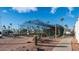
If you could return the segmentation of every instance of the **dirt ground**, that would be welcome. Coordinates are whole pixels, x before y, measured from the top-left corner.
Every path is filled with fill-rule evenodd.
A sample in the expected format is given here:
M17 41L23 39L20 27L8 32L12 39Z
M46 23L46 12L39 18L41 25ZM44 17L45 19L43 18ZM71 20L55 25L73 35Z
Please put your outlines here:
M73 38L71 37L67 38L69 37L63 38L55 38L57 39L50 38L50 40L46 41L48 40L44 41L40 41L42 42L38 41L38 45L36 47L34 40L33 41L34 37L30 37L22 36L19 37L14 38L10 37L6 37L0 38L0 51L57 51L55 50L59 51L64 50L62 51L67 50L71 51L69 50L74 51L79 51L79 44L77 44L77 42L74 38L72 39L69 38ZM47 38L42 38L45 39L49 39ZM70 48L71 46L71 50ZM64 39L64 40L63 41L63 39ZM69 39L70 39L70 40L69 41ZM66 46L68 47L65 47Z
M30 49L35 47L32 45L34 45L32 39L34 38L32 37L28 38L30 37L22 37L12 38L8 37L4 37L0 39L0 50L3 51L23 51L30 50Z
M51 51L54 47L55 46L56 46L59 41L61 40L59 39L55 39L54 41L51 37L51 42L49 39L50 42L47 41L45 42L42 41L41 44L39 41L37 46L36 47L33 39L35 38L31 37L26 37L22 36L24 37L20 36L22 37L10 38L12 37L6 37L0 38L0 51L38 51L36 50L41 51L39 50L44 51ZM52 43L56 43L56 44L52 44Z
M79 44L75 38L72 39L72 45L71 43L72 47L72 51L79 51Z

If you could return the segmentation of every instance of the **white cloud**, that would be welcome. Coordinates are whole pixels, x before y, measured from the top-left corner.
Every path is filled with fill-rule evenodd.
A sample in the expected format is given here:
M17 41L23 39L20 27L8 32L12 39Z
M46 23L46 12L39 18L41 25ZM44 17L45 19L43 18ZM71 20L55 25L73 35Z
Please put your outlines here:
M32 11L37 11L37 8L35 7L13 7L12 9L17 11L19 13L26 13Z
M74 15L72 15L72 11L75 9L72 7L68 7L69 13L68 11L68 15L71 17L74 17ZM55 13L59 7L54 7L52 8L51 9L51 13L54 14L55 14Z
M5 10L2 10L2 13L7 13L9 11Z
M73 7L68 7L68 8L71 13L74 9Z
M74 17L74 15L72 15L72 11L75 9L72 7L68 7L68 11L69 10L68 14L70 17Z
M51 9L51 13L54 14L56 11L58 7L54 7Z
M66 14L70 17L74 17L75 16L70 13Z

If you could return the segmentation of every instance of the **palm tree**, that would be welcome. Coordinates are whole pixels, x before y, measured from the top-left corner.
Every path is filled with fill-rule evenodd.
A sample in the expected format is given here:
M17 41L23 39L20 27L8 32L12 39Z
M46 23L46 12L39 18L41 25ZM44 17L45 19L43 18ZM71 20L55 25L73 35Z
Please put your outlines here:
M66 29L68 29L68 25L66 24L64 25Z
M12 25L12 23L9 24Z
M9 26L10 26L10 30L12 30L12 23L10 23Z
M57 23L55 26L55 40L57 36Z
M10 30L10 28L12 27L8 26L8 30Z
M37 25L37 33L40 34L40 27L41 26Z
M50 29L48 33L48 34L50 38ZM47 24L51 23L49 22L51 21L47 21Z
M51 21L47 21L48 25L50 22Z
M50 30L50 28L48 33L49 39L50 37L50 32L51 34ZM50 24L50 21L47 21L47 24Z
M1 15L0 17L0 30L2 30L2 26L1 19Z
M5 24L4 26L3 24L3 30L7 29L6 28Z
M59 19L63 22L64 20L64 18Z
M66 33L67 28L68 30L68 25L66 24L64 25L65 29L64 27L64 33Z
M64 18L61 18L60 20L62 23L63 26L64 24L63 25ZM64 30L63 32L63 37L64 35ZM64 29L64 26L63 27Z

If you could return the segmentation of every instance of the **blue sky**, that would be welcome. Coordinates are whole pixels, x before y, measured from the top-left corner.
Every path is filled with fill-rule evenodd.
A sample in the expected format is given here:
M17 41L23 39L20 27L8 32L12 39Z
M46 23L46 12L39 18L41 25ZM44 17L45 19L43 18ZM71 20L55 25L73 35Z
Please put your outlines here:
M0 7L0 22L2 25L6 25L7 27L11 22L15 28L16 27L18 26L19 23L19 25L25 22L25 21L32 20L36 20L36 19L40 20L44 22L49 22L47 21L51 22L48 24L55 25L53 24L58 24L62 25L62 22L60 20L63 16L64 19L63 24L65 25L66 24L70 27L68 28L73 28L73 25L74 27L76 20L77 22L77 18L79 15L79 8L77 7Z

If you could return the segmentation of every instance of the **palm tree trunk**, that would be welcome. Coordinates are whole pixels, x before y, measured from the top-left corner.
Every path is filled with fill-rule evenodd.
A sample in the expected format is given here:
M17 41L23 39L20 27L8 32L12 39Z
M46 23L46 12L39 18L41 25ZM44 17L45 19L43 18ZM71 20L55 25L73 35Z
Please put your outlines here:
M57 35L57 29L55 24L55 40L57 36L56 33Z

